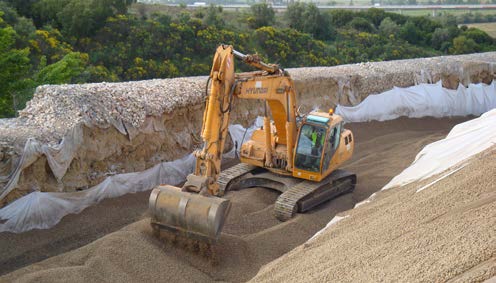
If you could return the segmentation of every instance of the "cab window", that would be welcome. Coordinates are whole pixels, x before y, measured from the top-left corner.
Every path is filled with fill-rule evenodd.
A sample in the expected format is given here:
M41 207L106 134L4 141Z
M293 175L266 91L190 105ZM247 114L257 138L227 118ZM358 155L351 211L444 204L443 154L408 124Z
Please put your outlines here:
M304 124L301 129L296 150L295 163L295 167L303 170L315 172L320 172L320 163L322 156L324 146L326 131L326 127L310 124Z

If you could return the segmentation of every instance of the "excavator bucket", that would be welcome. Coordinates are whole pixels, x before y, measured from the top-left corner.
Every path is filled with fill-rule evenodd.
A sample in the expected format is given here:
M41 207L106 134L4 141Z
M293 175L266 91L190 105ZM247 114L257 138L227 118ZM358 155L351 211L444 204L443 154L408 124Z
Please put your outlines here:
M149 200L149 209L151 213L151 225L156 229L164 229L175 234L184 235L190 238L213 242L217 240L221 231L230 208L230 204L229 200L212 196L203 196L195 193L183 192L180 188L168 185L161 185L152 190Z

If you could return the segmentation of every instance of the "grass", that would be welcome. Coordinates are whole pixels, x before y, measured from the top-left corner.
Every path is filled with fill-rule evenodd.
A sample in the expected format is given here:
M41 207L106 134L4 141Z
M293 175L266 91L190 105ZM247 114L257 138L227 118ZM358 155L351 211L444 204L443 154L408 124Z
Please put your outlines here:
M477 28L484 31L490 35L491 37L496 38L496 22L491 22L493 23L483 23L471 24L467 24L468 27L472 27Z

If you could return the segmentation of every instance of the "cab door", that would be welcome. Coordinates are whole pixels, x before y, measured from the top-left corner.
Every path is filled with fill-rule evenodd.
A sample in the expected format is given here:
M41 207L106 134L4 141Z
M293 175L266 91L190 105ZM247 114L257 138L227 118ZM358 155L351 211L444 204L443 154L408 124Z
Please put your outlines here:
M343 123L342 122L329 129L328 134L326 138L326 142L324 151L324 155L322 167L323 168L322 173L324 173L328 170L332 160L339 146L342 128Z
M327 132L328 132L325 124L318 125L318 124L307 123L301 126L295 152L294 167L297 170L312 172L321 173L321 165L323 153L325 145L325 137Z

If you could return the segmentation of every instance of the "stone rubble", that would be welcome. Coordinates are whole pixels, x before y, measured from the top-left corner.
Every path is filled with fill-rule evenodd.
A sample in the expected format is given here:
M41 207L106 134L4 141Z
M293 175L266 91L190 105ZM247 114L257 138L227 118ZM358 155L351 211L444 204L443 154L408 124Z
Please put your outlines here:
M165 113L171 113L176 109L192 104L199 104L202 100L202 91L206 78L200 77L193 77L189 78L163 79L117 83L103 83L60 85L44 85L37 88L33 98L27 105L25 109L19 112L19 118L10 120L0 124L0 128L20 128L27 127L27 133L47 142L51 139L61 139L67 130L82 122L91 125L106 128L117 121L122 121L136 128L142 126L147 116L159 116ZM33 129L39 133L32 133Z

